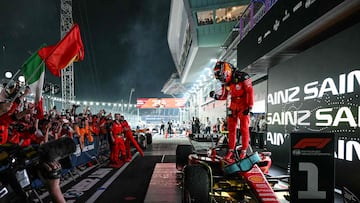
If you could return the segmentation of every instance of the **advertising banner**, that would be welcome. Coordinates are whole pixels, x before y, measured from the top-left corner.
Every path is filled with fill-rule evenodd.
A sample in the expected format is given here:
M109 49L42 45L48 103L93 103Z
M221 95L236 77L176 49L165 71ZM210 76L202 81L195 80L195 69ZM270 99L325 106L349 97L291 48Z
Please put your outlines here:
M79 166L87 163L91 161L95 157L98 155L99 141L98 136L94 136L94 141L91 143L88 142L85 138L84 147L83 149L80 149L80 144L79 139L76 139L75 137L74 141L76 145L76 150L71 156L71 158L73 166Z
M291 141L291 146L290 185L290 193L291 203L299 203L303 202L312 203L326 203L334 201L334 191L335 187L334 170L334 133L291 133L290 137Z
M265 55L298 32L344 1L344 0L278 0L242 41L238 44L237 51L238 56L237 65L239 67L244 68L261 57Z
M268 128L266 137L268 149L272 152L272 158L274 163L284 168L288 168L290 151L290 134L294 132L313 132L317 133L324 132L335 134L335 184L338 189L345 187L359 198L360 194L360 176L353 173L360 170L360 47L360 22L328 39L323 41L292 58L280 64L269 69L268 78L267 111L267 120Z
M185 107L186 101L185 99L181 98L137 98L137 108L177 108L181 108Z

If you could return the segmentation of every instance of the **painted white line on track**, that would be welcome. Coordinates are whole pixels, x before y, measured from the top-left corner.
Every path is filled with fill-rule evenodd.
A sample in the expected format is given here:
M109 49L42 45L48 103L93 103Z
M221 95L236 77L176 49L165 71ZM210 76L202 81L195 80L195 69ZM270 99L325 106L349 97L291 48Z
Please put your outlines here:
M131 162L126 162L128 163L125 163L123 167L122 167L111 177L99 188L104 188L106 189L98 190L85 202L95 202L99 197L109 186L127 167ZM139 153L137 152L136 152L133 157L132 160L133 160L137 157Z
M71 176L72 177L67 180L61 181L60 182L60 186L61 188L74 181L78 178L82 176L84 174L91 170L95 167L97 167L97 165L92 165L94 166L88 167L84 170L82 171L78 171L75 175ZM40 195L40 199L43 200L47 197L49 196L49 192L47 191L45 192ZM67 173L71 173L70 171Z
M165 153L162 157L161 162L162 164L163 162L165 157Z

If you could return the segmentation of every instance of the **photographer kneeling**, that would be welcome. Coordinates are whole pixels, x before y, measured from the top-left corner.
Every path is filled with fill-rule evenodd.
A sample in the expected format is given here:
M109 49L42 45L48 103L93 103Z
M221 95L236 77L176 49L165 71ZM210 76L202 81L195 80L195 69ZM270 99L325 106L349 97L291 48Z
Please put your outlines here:
M39 152L40 158L38 175L47 188L53 201L57 203L64 203L66 202L62 193L60 186L60 182L61 172L62 168L71 168L71 164L70 155L75 152L76 146L74 142L70 137L64 137L59 139L42 144L39 148Z
M42 163L42 171L38 173L39 176L41 180L45 185L50 194L51 198L52 198L53 202L60 203L64 203L66 202L61 190L60 185L60 172L62 168L61 164L57 161L52 161L54 162L46 162Z

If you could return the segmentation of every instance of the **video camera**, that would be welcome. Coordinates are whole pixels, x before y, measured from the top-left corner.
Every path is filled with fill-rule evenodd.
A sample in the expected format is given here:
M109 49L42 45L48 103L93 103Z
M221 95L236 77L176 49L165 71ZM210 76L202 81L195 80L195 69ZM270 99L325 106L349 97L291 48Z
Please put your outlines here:
M48 142L37 147L28 147L24 148L19 146L16 144L8 144L0 145L0 195L0 202L27 202L31 191L31 183L37 178L42 177L46 179L56 179L60 178L62 168L70 168L71 166L70 155L76 151L76 144L70 137L64 137L59 139ZM50 170L46 167L46 163L57 162L61 163L61 168L58 169ZM70 165L66 165L67 162Z

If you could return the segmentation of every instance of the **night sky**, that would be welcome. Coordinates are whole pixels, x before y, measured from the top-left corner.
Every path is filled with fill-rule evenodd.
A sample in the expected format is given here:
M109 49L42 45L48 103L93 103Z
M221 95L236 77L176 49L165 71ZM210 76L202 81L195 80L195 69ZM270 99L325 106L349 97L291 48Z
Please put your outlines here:
M131 88L135 89L132 98L132 103L136 103L136 98L151 97L170 97L161 93L162 86L176 70L167 44L167 31L169 19L170 0L142 0L138 1L128 0L124 1L114 0L97 1L79 0L73 0L73 20L79 25L85 49L85 57L83 61L74 63L75 92L76 100L113 102L128 101ZM44 43L51 45L56 44L60 39L60 0L13 0L9 1L0 1L0 43L1 47L0 66L1 78L4 78L4 71L16 72L27 58ZM61 80L47 72L45 80L54 83L61 84ZM61 93L57 95L61 97Z

